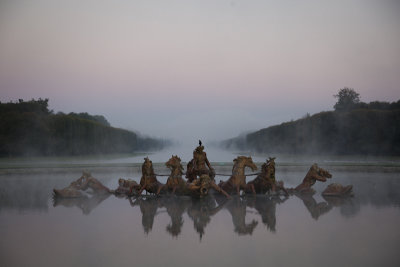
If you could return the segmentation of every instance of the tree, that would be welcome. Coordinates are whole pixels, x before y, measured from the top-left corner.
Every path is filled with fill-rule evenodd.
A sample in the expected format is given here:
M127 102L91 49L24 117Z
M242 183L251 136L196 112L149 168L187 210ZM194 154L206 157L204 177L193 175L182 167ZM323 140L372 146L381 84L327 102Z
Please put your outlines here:
M358 93L352 88L345 87L341 89L337 92L339 93L333 96L339 100L335 103L334 108L337 111L347 111L352 109L357 106L360 102L360 98Z

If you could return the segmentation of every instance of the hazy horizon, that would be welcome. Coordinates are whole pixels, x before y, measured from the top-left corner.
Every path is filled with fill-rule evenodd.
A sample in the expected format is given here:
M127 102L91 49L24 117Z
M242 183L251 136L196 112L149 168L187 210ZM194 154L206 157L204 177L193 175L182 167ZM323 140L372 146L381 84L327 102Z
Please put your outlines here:
M297 119L305 115L333 109L334 96L341 87L352 87L360 94L362 102L400 100L400 15L400 3L396 1L336 1L332 2L310 1L295 2L283 1L100 1L6 1L0 1L0 102L44 98L49 98L49 107L56 112L83 112L105 116L112 126L133 130L147 136L172 139L184 144L195 144L198 139L209 141L235 137L242 133Z

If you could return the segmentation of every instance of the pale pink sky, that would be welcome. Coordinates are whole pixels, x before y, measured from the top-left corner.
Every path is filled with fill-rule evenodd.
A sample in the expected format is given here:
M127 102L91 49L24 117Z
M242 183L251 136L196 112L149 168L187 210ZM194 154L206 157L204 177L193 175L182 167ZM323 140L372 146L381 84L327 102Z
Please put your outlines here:
M21 1L0 1L0 101L49 97L52 110L67 112L86 112L103 115L115 126L139 131L145 134L191 142L201 138L208 140L233 137L245 131L258 129L324 110L331 110L336 100L332 97L341 87L350 86L360 93L362 101L397 101L400 97L400 1L349 0L343 1L110 1L59 1L55 0Z

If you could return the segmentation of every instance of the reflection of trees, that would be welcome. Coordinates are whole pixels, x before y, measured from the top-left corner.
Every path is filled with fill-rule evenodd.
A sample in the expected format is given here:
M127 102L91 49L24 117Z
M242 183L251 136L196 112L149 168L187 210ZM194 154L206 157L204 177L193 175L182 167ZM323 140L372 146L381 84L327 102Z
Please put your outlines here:
M224 207L229 211L232 217L232 221L234 225L234 230L237 234L242 235L252 235L253 231L257 225L259 223L253 219L250 224L246 224L245 220L246 214L246 200L240 197L236 196L234 197L228 201Z
M54 197L53 200L53 206L55 207L60 206L69 207L67 208L73 207L77 207L82 210L83 214L87 215L103 201L108 198L111 194L97 194L99 195L94 195L90 197L84 196L86 197L74 198L66 198Z
M195 230L199 233L200 241L205 232L205 227L210 221L212 216L219 212L223 208L226 198L225 198L218 203L220 203L217 207L214 197L211 195L206 196L208 197L198 199L193 197L192 202L187 211L188 215L193 221Z
M263 224L267 226L268 230L272 232L276 232L276 205L284 202L289 198L286 196L282 199L278 196L276 196L270 197L266 195L262 195L262 196L253 197L249 197L247 200L247 204L248 206L256 209L260 215L262 220Z
M313 219L318 220L319 217L324 214L328 212L332 209L332 206L328 204L330 203L325 202L321 202L317 203L312 194L295 194L296 196L302 200L307 209L310 213Z

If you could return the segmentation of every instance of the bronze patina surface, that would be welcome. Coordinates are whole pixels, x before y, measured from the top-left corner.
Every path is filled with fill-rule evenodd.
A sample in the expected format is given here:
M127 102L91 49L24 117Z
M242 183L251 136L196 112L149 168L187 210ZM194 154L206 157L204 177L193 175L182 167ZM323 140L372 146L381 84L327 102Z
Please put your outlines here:
M251 157L242 156L238 156L237 158L233 160L234 164L232 170L232 176L226 181L220 181L219 186L225 191L230 194L234 191L240 196L240 190L249 191L253 192L253 194L256 194L254 187L255 186L251 184L247 185L246 183L245 168L250 167L253 171L257 170L257 166L253 162Z
M81 177L76 180L77 181L72 182L69 186L62 189L53 189L54 194L56 197L73 198L85 196L84 191L91 189L93 194L108 194L114 192L105 186L95 178L91 176L91 174L87 172L83 172Z
M332 177L332 176L328 171L324 169L319 167L315 162L310 168L306 175L301 184L300 184L295 188L293 190L298 193L305 193L305 194L309 193L314 194L315 190L311 187L317 182L315 181L325 182L328 180L327 179Z

